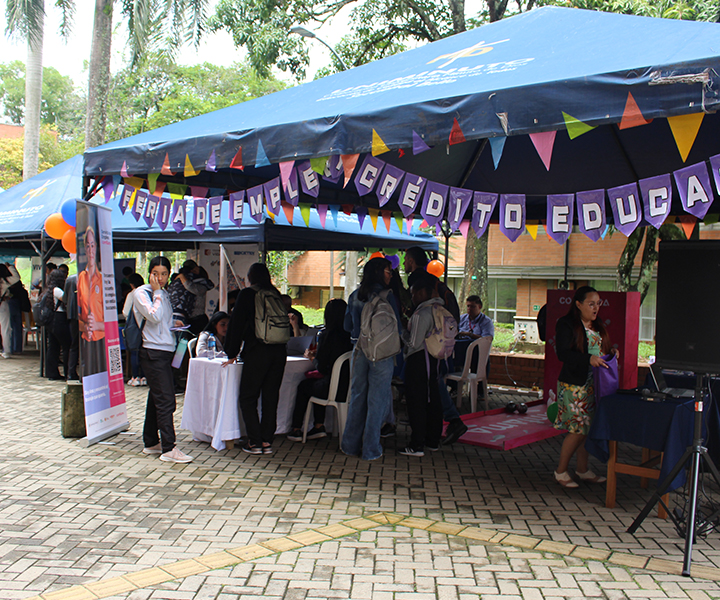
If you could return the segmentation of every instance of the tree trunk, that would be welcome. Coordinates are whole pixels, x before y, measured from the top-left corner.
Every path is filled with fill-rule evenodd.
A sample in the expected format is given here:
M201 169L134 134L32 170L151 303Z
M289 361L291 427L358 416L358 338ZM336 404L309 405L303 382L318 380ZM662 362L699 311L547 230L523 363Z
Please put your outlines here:
M453 23L453 34L461 33L466 31L465 10L465 0L449 0L449 6Z
M642 244L645 233L645 227L638 227L628 238L624 249L618 263L617 272L617 281L618 291L622 292L635 290L632 281L632 271L635 259Z
M38 174L39 157L40 119L42 92L42 82L43 26L44 17L40 15L40 28L36 35L28 38L27 46L28 50L26 68L25 95L24 142L23 167L23 179L26 180Z
M358 282L357 251L347 251L345 261L345 277L344 298L347 303L350 294L357 288Z
M489 232L478 239L473 232L468 232L466 247L465 264L465 274L458 303L462 306L466 298L470 295L476 295L480 296L484 307L488 307L488 291L487 287L488 275L488 244Z
M89 71L88 94L85 133L85 149L100 145L104 142L106 123L106 108L110 79L110 69L112 26L113 0L96 0L95 4L94 23Z

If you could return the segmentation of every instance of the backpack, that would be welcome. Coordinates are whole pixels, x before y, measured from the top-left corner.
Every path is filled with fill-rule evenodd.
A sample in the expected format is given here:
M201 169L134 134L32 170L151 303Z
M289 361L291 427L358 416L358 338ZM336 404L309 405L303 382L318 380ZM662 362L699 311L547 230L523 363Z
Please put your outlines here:
M279 294L273 290L262 289L251 286L256 290L255 301L255 334L258 340L267 344L286 344L291 336L291 327L287 311Z
M387 299L390 290L383 290L366 302L362 310L360 335L358 341L360 349L368 360L374 362L394 356L399 353L401 349L397 318L393 308Z
M434 326L430 333L425 340L425 345L429 354L438 359L445 359L451 356L454 350L455 341L458 331L458 325L456 320L448 310L439 304L433 304L431 307Z
M143 340L142 332L146 322L143 317L141 324L138 324L134 308L134 297L130 312L127 318L123 330L123 334L126 349L133 351L139 350L142 346ZM150 297L152 300L152 293L150 293Z
M33 317L37 326L48 326L52 323L55 308L54 303L47 302L50 297L54 298L52 295L52 290L46 290L32 308Z

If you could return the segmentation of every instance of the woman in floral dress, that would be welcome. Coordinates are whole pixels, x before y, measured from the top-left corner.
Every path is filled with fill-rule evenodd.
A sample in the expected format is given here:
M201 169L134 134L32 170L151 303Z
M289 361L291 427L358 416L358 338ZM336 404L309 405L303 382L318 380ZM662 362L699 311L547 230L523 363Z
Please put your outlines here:
M584 286L576 290L569 313L558 320L556 327L556 353L563 364L558 383L558 413L553 427L569 431L563 442L558 467L553 476L564 487L575 488L579 485L566 471L573 455L577 455L577 466L575 474L580 480L591 483L603 483L607 478L594 474L588 467L588 453L584 445L595 410L592 367L608 368L601 356L610 352L617 354L617 350L611 348L607 331L598 314L601 303L599 295L592 287Z

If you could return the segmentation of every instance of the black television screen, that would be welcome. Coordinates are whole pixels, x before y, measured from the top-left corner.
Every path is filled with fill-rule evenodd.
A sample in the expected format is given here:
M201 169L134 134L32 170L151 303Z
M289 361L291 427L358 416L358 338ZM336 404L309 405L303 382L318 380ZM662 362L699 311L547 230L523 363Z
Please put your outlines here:
M659 246L656 323L656 361L661 367L705 373L720 373L720 240L663 241Z

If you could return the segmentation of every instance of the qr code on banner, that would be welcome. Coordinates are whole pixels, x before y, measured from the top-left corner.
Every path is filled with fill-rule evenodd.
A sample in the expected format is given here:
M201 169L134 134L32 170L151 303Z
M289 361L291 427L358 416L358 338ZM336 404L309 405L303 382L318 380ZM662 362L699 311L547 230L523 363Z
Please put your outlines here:
M123 368L121 356L121 349L119 345L115 345L108 348L109 358L109 375L112 376L124 373L123 372Z

